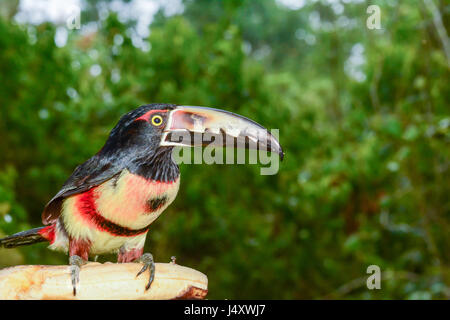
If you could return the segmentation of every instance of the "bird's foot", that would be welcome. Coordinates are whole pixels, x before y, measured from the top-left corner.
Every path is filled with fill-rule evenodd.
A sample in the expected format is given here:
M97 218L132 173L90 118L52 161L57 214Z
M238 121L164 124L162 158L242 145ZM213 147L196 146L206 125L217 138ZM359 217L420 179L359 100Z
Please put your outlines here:
M152 254L148 253L145 253L133 262L139 263L143 263L144 265L141 270L140 270L136 276L137 277L148 269L150 273L149 280L145 288L146 292L149 289L153 281L155 274L155 265Z
M72 255L69 259L69 263L71 271L71 277L73 289L73 296L76 296L76 288L79 281L79 275L81 266L87 263L87 261L83 260L80 256L76 255Z

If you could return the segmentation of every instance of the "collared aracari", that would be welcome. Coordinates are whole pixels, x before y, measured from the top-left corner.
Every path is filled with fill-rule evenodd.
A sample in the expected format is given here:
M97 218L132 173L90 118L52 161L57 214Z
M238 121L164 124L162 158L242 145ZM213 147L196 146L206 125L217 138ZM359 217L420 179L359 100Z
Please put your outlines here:
M284 154L278 141L263 127L251 120L236 114L221 110L203 107L181 106L170 104L148 104L140 107L124 115L112 130L105 144L98 153L76 168L57 194L46 205L42 214L42 221L44 226L22 232L0 239L0 247L10 248L45 241L50 243L49 249L68 251L74 296L81 266L88 260L89 256L114 252L118 254L118 262L123 263L136 261L145 264L138 275L149 269L150 275L146 290L150 287L154 277L154 264L152 254L142 252L150 224L175 200L179 188L180 178L179 168L172 158L172 151L175 146L194 146L205 145L205 141L185 137L197 133L209 133L247 143L240 145L250 149L248 141L254 141L253 147L278 153L282 159Z

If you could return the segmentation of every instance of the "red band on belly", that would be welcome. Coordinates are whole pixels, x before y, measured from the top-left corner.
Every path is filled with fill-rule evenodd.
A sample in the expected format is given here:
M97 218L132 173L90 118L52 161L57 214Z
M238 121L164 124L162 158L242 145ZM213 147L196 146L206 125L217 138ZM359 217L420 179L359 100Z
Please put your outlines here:
M116 236L121 236L130 237L139 235L145 233L149 230L149 225L143 228L139 229L130 229L126 227L121 226L103 217L98 211L95 203L96 199L95 188L93 188L81 194L80 194L77 200L77 208L82 217L92 223L93 223L96 228L102 231L104 231Z

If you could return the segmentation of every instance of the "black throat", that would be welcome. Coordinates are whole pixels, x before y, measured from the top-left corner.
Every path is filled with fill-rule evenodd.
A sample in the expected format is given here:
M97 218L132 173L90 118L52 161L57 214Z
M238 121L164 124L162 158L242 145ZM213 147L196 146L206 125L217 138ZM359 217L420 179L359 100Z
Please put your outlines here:
M130 172L137 175L144 177L145 179L149 179L167 183L169 182L173 182L178 179L180 173L178 165L173 161L172 156L173 147L159 147L153 152L141 158L138 158L134 160L129 168Z

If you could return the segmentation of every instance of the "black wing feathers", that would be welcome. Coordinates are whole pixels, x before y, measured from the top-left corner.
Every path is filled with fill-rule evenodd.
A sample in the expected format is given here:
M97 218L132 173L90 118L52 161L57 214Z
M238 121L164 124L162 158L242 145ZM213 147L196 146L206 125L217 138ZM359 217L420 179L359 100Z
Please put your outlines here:
M84 192L112 178L121 172L123 168L120 166L114 165L108 158L102 157L97 154L82 164L77 167L58 193L51 199L44 209L42 216L42 220L44 224L50 224L56 221L61 212L62 204L63 201L66 197Z

